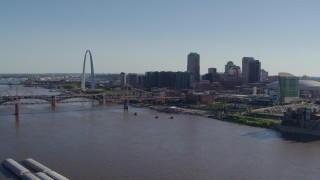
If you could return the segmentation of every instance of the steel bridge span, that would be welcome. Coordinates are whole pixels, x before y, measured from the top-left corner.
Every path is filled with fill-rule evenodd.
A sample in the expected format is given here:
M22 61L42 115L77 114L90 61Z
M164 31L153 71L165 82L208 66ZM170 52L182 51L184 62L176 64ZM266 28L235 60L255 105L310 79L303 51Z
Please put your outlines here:
M123 95L111 95L99 94L95 94L93 95L64 95L60 96L60 95L55 96L47 95L35 95L13 96L0 96L0 105L11 105L16 103L19 102L19 104L38 104L49 103L53 104L60 103L83 102L90 100L97 101L102 102L100 103L113 102L121 102L125 100L130 100L128 101L136 100L134 101L153 100L158 100L163 99L163 98L151 96L129 95L121 96Z
M163 101L171 99L182 99L179 97L163 97L155 96L151 93L124 93L122 94L94 94L86 95L88 94L83 95L79 94L73 95L58 95L54 96L50 95L33 95L11 96L0 96L0 105L4 106L7 105L15 105L15 115L19 115L20 105L27 104L51 104L52 106L56 106L56 104L63 103L86 102L90 101L94 102L105 103L111 102L112 103L124 103L124 109L128 109L128 101Z

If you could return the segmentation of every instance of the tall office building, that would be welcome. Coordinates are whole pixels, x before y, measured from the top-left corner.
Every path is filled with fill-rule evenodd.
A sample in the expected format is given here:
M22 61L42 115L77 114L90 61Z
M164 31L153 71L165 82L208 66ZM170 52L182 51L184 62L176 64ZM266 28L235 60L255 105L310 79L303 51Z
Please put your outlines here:
M251 62L250 61L249 68L249 79L248 77L249 83L258 83L260 82L261 70L261 62L260 64L259 60L255 60Z
M232 61L228 61L226 65L225 66L225 70L224 74L228 76L240 76L241 74L241 69L240 67L235 65Z
M235 66L233 62L232 61L228 61L226 65L225 66L225 74L228 75L229 75L229 71L231 67Z
M160 72L156 71L154 72L147 72L146 71L145 76L141 76L139 79L140 83L140 86L144 88L151 88L156 87L161 88L180 89L189 89L191 86L191 73L189 72L178 72L162 71Z
M299 99L299 78L289 73L282 72L278 74L279 76L279 83L280 95L280 99L281 103L290 103L295 101Z
M200 55L196 53L190 53L188 56L187 71L191 73L193 77L193 83L198 83L200 80Z
M252 57L243 57L242 60L242 76L244 80L244 83L248 84L246 83L248 83L249 71L249 63L252 61L254 61L254 58Z
M260 64L259 60L256 60L252 57L243 57L242 62L242 75L245 84L252 83L256 83L260 82L261 68L261 62Z
M155 72L146 72L144 77L143 80L143 84L142 86L146 88L160 87L159 86L159 72L157 71L153 71Z
M189 72L176 72L175 88L176 89L189 89L191 86L190 82L191 80L191 73Z
M127 74L127 76L126 81L127 79L127 84L128 84L132 86L137 87L138 85L138 75L134 73L131 73Z
M163 71L159 72L159 87L162 87L173 88L171 89L175 88L176 73L175 72L167 71Z
M123 72L121 72L120 75L120 84L121 86L125 86L126 84L126 74Z

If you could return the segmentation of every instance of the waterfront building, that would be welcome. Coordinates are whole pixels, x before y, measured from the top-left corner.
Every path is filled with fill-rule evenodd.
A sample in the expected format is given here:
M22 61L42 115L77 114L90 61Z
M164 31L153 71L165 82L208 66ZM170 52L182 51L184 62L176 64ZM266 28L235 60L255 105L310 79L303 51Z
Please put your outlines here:
M302 107L295 110L290 108L289 107L285 113L284 111L284 117L281 123L281 125L277 125L276 128L281 131L284 132L296 133L300 134L311 135L320 136L320 117L318 113L319 113L317 108L303 107Z
M295 127L305 128L309 123L311 119L319 119L319 116L317 116L314 114L314 110L310 108L299 108L296 110L295 110L288 108L286 112L284 112L284 118L282 121L281 125ZM319 121L317 121L317 128L319 131Z
M299 78L292 75L292 74L282 72L278 74L279 76L279 82L280 98L280 102L283 103L290 103L299 99Z
M252 83L256 83L260 82L260 78L261 64L259 60L256 60L252 57L243 57L242 62L242 75L245 84Z
M200 80L200 55L196 53L191 53L188 55L187 62L187 71L191 73L192 74L193 82L191 83L198 83Z

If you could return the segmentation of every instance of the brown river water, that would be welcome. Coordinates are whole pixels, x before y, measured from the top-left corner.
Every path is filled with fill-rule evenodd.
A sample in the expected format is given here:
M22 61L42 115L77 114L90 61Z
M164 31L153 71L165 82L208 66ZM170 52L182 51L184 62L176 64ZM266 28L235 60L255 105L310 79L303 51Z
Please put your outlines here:
M86 102L82 103L57 104L56 108L52 109L50 104L30 105L22 105L19 119L13 115L14 106L0 106L0 160L12 158L19 162L30 157L63 175L71 179L95 179L144 180L209 179L320 179L320 139L288 135L284 136L276 131L257 128L190 115L172 114L161 113L144 108L135 108L130 106L128 112L124 112L121 105L101 105L97 103ZM0 179L17 178L1 165L0 170Z

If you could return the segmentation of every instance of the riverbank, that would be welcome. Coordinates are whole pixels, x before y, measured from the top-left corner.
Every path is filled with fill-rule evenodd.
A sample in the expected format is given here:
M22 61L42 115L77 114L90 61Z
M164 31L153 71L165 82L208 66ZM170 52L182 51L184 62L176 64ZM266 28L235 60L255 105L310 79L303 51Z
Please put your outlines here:
M211 111L206 111L200 110L190 109L172 106L173 107L161 106L148 106L151 110L155 110L161 112L170 113L183 114L200 116L223 121L236 123L245 125L249 126L266 128L270 129L274 129L274 124L278 124L282 122L281 121L280 119L267 118L257 117L252 117L244 115L211 115Z
M148 106L151 110L155 110L159 112L171 113L182 114L193 115L205 117L209 116L207 111L191 109L182 108L173 106L170 107L166 106Z
M277 119L261 118L256 118L243 115L220 115L218 116L208 116L208 118L210 118L223 121L232 122L249 126L266 128L271 129L275 128L274 127L274 124L278 124L281 123L281 120Z

